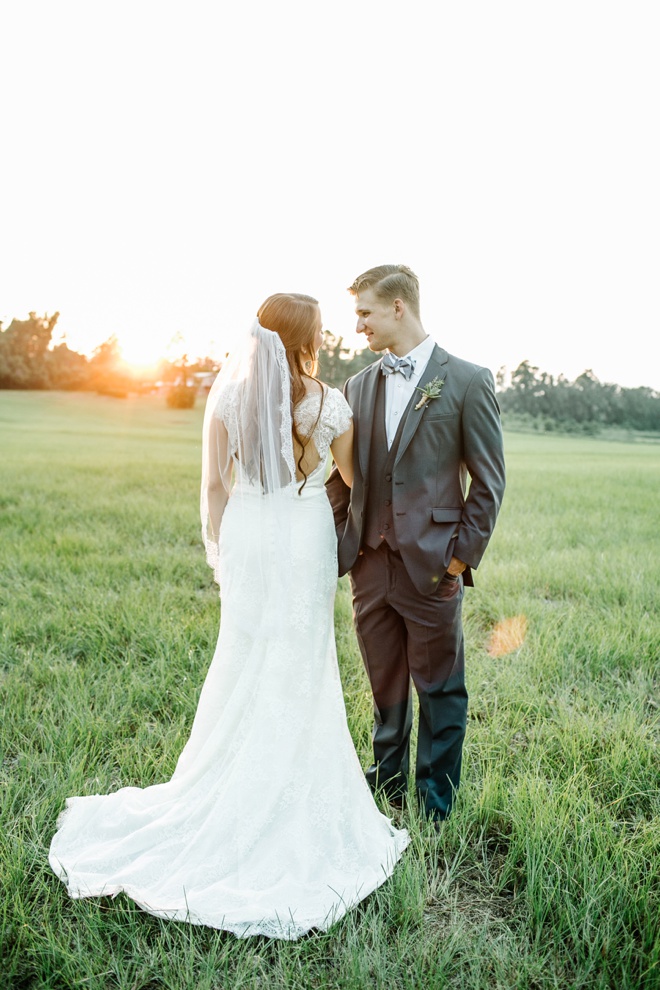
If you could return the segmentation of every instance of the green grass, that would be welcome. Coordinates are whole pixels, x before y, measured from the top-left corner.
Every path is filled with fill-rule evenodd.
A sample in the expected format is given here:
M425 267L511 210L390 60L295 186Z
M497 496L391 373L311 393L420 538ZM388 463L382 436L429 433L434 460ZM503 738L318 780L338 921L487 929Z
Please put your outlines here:
M414 841L391 880L328 932L291 943L235 939L232 935L152 918L126 898L72 901L47 866L47 847L66 796L166 780L184 743L217 635L219 604L200 543L197 507L202 409L175 412L155 397L123 400L76 394L0 392L0 683L2 687L0 883L0 986L18 990L76 988L107 990L307 988L618 988L660 988L660 794L658 658L660 650L657 492L660 488L660 451L656 446L537 435L506 435L509 487L495 537L466 602L470 712L463 781L455 813L439 834L426 829L412 810L402 815ZM342 580L336 606L338 648L351 730L363 764L369 755L370 698L352 631L349 591ZM527 641L515 653L492 659L485 648L493 624L519 614L528 617Z

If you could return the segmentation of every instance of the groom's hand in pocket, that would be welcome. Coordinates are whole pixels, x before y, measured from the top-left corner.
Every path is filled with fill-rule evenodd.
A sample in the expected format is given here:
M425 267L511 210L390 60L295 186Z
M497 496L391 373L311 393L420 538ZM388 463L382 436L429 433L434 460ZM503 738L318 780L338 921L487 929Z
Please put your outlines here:
M467 565L456 557L452 557L449 565L447 569L447 573L454 577L457 577L465 570Z

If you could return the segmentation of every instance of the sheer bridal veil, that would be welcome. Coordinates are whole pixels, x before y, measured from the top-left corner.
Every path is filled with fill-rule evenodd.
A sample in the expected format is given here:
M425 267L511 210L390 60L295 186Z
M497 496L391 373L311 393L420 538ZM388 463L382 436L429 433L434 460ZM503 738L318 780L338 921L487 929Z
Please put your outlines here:
M263 556L267 549L279 559L280 571L290 563L290 512L297 489L292 426L291 380L286 350L278 334L262 327L257 319L235 350L228 356L209 393L204 417L201 494L200 507L203 539L208 561L219 584L221 571L218 549L218 534L212 530L209 502L212 485L220 480L227 493L231 492L232 511L242 512L245 543L245 566L258 569L251 576L258 586L270 576L272 559L266 562ZM269 545L255 556L254 538L264 539L267 532ZM223 598L227 575L223 575Z

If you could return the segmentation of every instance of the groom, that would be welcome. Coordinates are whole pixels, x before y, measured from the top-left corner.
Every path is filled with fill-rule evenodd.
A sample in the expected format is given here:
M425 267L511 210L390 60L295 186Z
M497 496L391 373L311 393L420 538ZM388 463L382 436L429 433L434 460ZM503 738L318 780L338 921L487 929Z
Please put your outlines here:
M427 335L420 320L418 278L404 265L383 265L361 274L349 289L356 299L357 331L365 335L370 350L386 354L346 383L345 393L353 411L355 428L354 485L349 491L335 467L327 483L338 535L339 574L350 571L357 636L374 697L373 763L366 773L371 789L381 788L394 806L401 806L407 790L412 716L411 677L420 701L415 783L422 809L431 820L447 818L459 783L467 709L461 612L464 585L473 585L472 570L479 565L493 531L505 486L501 428L492 375L488 370L450 355Z

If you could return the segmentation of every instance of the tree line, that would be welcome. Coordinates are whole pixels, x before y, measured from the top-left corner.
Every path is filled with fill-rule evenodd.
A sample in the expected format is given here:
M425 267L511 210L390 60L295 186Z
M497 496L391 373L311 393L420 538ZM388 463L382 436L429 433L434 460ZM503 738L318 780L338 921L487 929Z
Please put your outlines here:
M90 390L109 395L124 396L131 392L149 391L158 380L174 385L182 381L185 386L195 371L214 371L213 359L205 358L190 364L185 356L177 361L159 360L150 377L135 371L124 361L118 340L113 335L98 346L89 358L70 348L65 341L53 345L52 338L59 314L39 316L32 311L26 320L13 320L5 330L0 326L0 389L19 389Z
M601 382L589 368L571 382L562 375L554 377L525 360L513 372L508 383L505 367L497 373L498 399L507 425L528 425L536 429L594 433L606 427L655 432L660 431L660 393L648 387L627 388L614 384Z
M221 364L209 356L189 362L186 356L174 362L163 359L156 366L151 381L137 376L123 360L118 342L113 336L98 346L89 358L69 348L65 341L53 345L53 334L60 314L39 316L32 311L26 320L13 320L5 330L0 324L0 389L90 390L117 396L153 388L156 381L168 383L180 392L189 388L194 372L216 372ZM496 374L498 397L506 425L530 427L534 429L594 433L605 427L660 432L660 393L646 387L625 388L615 384L600 382L590 369L571 382L562 375L554 377L525 360L509 376L504 367ZM319 360L321 380L341 389L347 380L379 357L367 349L357 350L347 347L342 337L327 332Z
M32 311L26 320L14 319L6 329L0 328L0 389L23 389L90 390L117 396L151 389L158 380L183 390L190 387L196 372L212 373L218 370L222 363L209 356L189 361L187 355L175 361L160 360L149 377L142 372L138 374L123 360L119 343L115 337L111 337L98 346L89 358L70 348L64 340L54 346L52 340L59 314L39 316ZM346 347L342 338L328 334L320 358L320 377L329 384L342 388L346 380L377 357L367 350L353 351Z
M524 359L509 377L506 368L501 367L496 376L497 393L505 424L511 428L524 427L540 430L595 434L607 427L648 432L660 432L660 393L648 387L627 388L614 384L600 382L589 368L571 382L563 375L554 377ZM328 335L320 358L321 379L341 389L348 378L379 357L368 350L353 352L345 350L341 339Z

